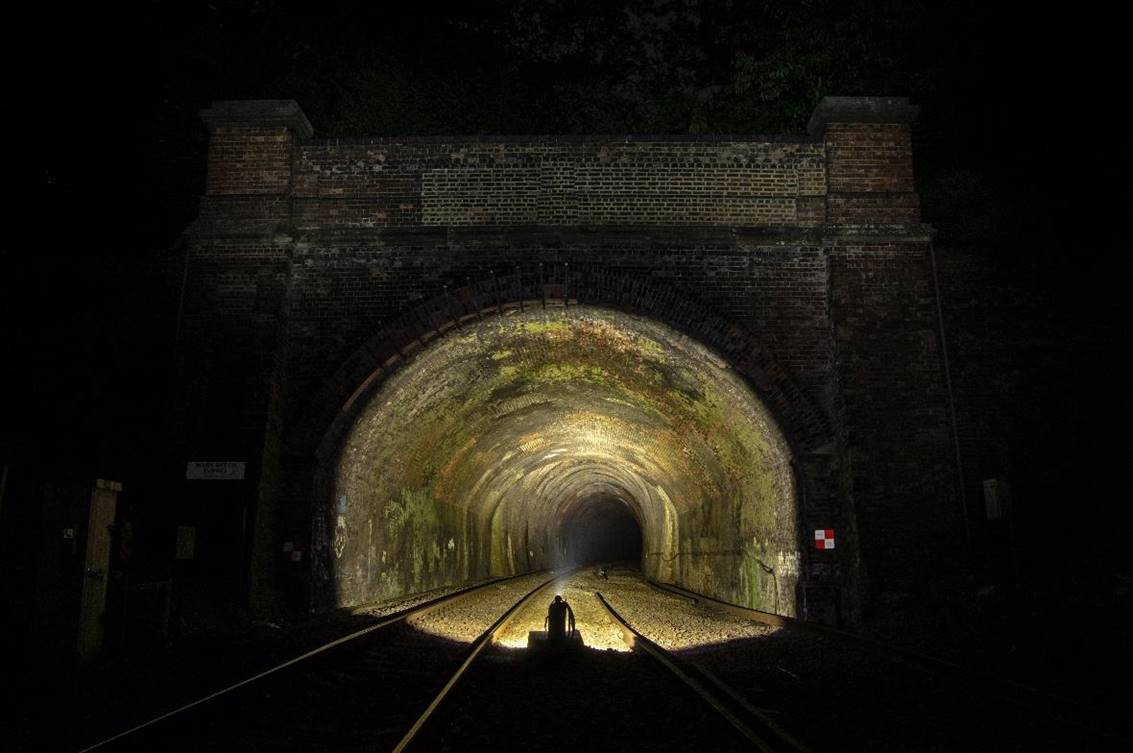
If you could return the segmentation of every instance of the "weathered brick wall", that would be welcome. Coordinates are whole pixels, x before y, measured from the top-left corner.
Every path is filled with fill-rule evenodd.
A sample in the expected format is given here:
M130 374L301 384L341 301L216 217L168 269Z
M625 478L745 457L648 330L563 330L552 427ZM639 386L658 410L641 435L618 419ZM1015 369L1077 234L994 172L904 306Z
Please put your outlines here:
M224 194L272 194L287 193L290 187L292 135L289 129L282 127L270 128L217 128L212 133L209 146L206 185L206 193L211 195Z
M202 118L211 131L207 166L206 191L201 202L199 219L195 224L197 233L214 234L227 232L242 235L253 233L274 233L290 226L293 165L293 150L300 139L311 137L311 127L296 103L290 101L250 102L229 102L202 112Z
M833 193L857 193L876 192L909 193L914 191L911 139L908 127L900 124L866 123L829 123L825 129L825 141L829 172L829 190Z
M468 142L404 139L349 143L334 141L306 144L297 149L295 183L297 227L306 230L331 226L366 227L390 225L550 225L603 224L816 225L826 178L823 145L814 142L722 141L627 139L558 139L551 137L523 142Z
M916 115L916 108L901 99L827 97L818 105L807 128L813 134L822 133L825 146L827 180L826 221L832 224L899 224L920 222L919 199L915 188L911 136L908 124Z
M270 103L269 128L256 129L254 108L242 102L206 112L216 146L200 219L192 231L192 267L186 299L186 353L188 384L226 383L248 432L231 433L212 393L198 389L188 402L208 416L192 434L201 449L235 440L255 467L255 598L260 609L304 608L306 569L283 560L280 542L308 540L316 462L311 432L328 431L319 400L342 407L374 368L415 338L374 344L374 335L411 310L422 333L440 328L453 297L487 289L495 279L519 279L521 291L498 291L503 302L526 296L568 297L589 273L616 280L632 303L636 281L651 286L665 301L651 304L660 317L694 334L687 300L757 341L774 369L758 389L797 396L797 408L829 428L829 442L799 457L804 527L837 525L842 532L837 553L805 552L812 585L844 589L846 617L856 614L858 557L874 593L907 589L911 578L931 572L934 560L951 555L954 522L948 436L928 253L929 230L920 225L907 125L912 107L892 101L855 100L821 109L810 138L515 138L504 140L409 139L303 142L310 129L288 103ZM277 170L289 121L288 172ZM362 377L337 384L347 365Z
M863 574L874 596L903 597L922 588L943 565L935 557L961 554L963 542L955 496L955 466L949 454L950 431L930 260L924 244L862 244L834 247L831 260L831 305L838 364L838 390L843 406Z
M414 242L312 245L296 251L288 301L287 380L301 392L316 387L384 322L415 303L488 277L490 269L500 275L512 274L518 265L530 281L539 276L538 264L544 264L546 278L562 275L564 264L576 269L601 268L657 285L682 290L691 298L711 302L713 308L749 331L758 333L813 400L827 410L833 409L827 391L833 364L826 309L827 259L821 248L794 245L788 248L757 239L741 244L722 235L713 244L695 236L683 242L642 234L615 242L599 242L583 233L559 233L554 236L433 244L427 236Z
M240 486L223 489L225 507L238 506L227 512L233 520L254 520L268 536L277 509L271 504L260 505L260 498L270 494L267 477L275 473L273 464L262 461L279 427L271 425L271 405L282 331L282 305L290 269L288 248L263 238L216 238L190 247L180 327L179 367L183 412L174 420L179 427L173 438L181 445L171 450L183 461L237 460L246 462L246 482L221 482ZM249 577L260 583L274 562L258 562L243 573L225 571L219 583L208 585L210 596L220 602L243 599ZM201 482L178 483L168 491L170 505L190 510L213 490L200 489ZM203 529L198 532L200 547L217 546L207 538L216 531ZM224 559L236 560L243 556L247 565L248 549L224 553ZM202 562L201 572L216 569L217 562Z

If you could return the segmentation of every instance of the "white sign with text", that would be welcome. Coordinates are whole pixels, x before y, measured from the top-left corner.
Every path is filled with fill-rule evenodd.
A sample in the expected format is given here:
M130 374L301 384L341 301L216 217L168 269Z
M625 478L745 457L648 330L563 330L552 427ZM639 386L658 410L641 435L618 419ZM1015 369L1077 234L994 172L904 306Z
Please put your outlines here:
M187 462L186 480L243 480L245 476L245 462L217 461L219 462Z

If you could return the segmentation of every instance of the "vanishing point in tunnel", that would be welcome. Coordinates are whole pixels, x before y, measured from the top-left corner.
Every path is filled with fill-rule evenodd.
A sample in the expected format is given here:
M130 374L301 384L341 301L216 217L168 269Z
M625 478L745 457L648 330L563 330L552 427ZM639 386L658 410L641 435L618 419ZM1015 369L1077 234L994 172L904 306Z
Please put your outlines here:
M965 516L958 500L930 229L920 221L909 127L917 109L900 98L826 98L800 135L437 137L319 140L294 101L219 101L201 114L210 132L208 176L199 218L187 231L182 316L183 456L191 461L244 461L248 471L234 494L242 537L210 551L240 576L237 596L263 614L329 610L504 575L617 556L638 559L646 576L764 611L831 623L863 620L880 600L916 588L957 552ZM206 497L220 487L188 483L185 494Z

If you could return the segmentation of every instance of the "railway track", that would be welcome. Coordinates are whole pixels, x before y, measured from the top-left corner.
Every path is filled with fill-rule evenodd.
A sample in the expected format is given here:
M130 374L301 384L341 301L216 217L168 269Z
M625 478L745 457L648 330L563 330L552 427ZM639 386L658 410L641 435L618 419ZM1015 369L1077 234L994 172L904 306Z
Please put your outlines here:
M772 719L769 714L753 705L709 670L694 660L681 658L645 637L618 613L601 594L597 592L596 597L609 613L623 628L627 643L647 653L673 674L757 749L765 753L791 752L796 753L810 753L809 749Z
M647 581L649 588L695 606L768 625L825 647L819 651L825 655L855 653L869 658L869 665L895 689L889 696L925 694L924 706L933 707L920 721L922 726L937 727L926 735L909 735L909 749L950 749L960 746L961 730L981 730L976 736L988 749L994 749L993 740L1003 742L997 749L1060 750L1128 750L1133 743L1123 729L1077 701L915 651L835 628L734 605L671 584ZM776 665L774 670L791 679L786 685L809 686L810 693L796 696L793 703L780 701L780 707L806 708L818 705L814 688L830 678L815 679L813 666L792 671ZM760 690L764 694L792 695L783 684L766 683ZM896 709L877 708L874 717L906 713L899 703ZM738 667L752 665L751 657L735 656ZM795 727L818 729L821 725L796 721ZM816 746L828 747L832 740L817 737ZM727 669L727 662L716 656L717 664ZM787 693L767 693L772 687ZM838 708L838 704L826 702L829 708Z
M81 749L85 751L328 750L391 750L419 709L425 708L436 690L437 678L445 676L469 653L465 642L430 634L408 624L426 625L432 616L456 615L475 601L495 603L479 610L502 612L556 580L544 573L497 580L432 600L381 619L371 625ZM463 622L475 623L475 616Z
M586 625L594 628L593 613L584 600L591 599L616 627L630 653L613 656L570 648L545 646L529 652L506 651L497 644L511 622L534 608L535 620L528 615L528 625L538 625L545 606L537 593L512 609L481 637L477 647L394 751L522 750L534 751L563 749L681 751L705 747L713 751L758 750L767 753L809 753L806 749L767 718L755 722L760 713L703 670L693 668L639 634L614 611L600 594L582 588L578 598L569 599L578 611L590 611ZM519 706L525 699L536 705L530 712L501 717L500 710ZM635 719L611 706L636 698ZM548 602L555 583L541 589ZM461 680L470 688L450 694ZM447 698L452 708L441 708ZM474 667L476 657L485 657Z
M118 751L430 751L523 750L527 753L567 749L803 753L813 750L874 750L1024 749L1032 750L1123 749L1097 732L1063 724L1050 715L1036 723L1034 709L1004 722L1002 709L972 700L997 694L968 686L956 665L939 666L931 657L886 652L886 647L849 634L731 605L665 584L650 584L626 569L610 582L589 574L532 574L485 584L405 610L83 750ZM524 650L531 632L539 630L552 594L561 592L575 608L588 650Z
M516 661L528 653L509 651L497 643L517 615L526 610L528 619L542 614L556 586L570 575L543 577L496 600L497 619L469 645L424 631L431 616L446 612L462 625L461 608L503 584L492 583L413 607L83 749L87 751L216 750L328 751L509 749L514 746L529 751L559 749L565 729L575 726L579 711L561 717L545 716L546 710L562 706L538 688L549 680L561 691L589 687L600 708L616 698L638 695L641 699L630 722L616 713L578 744L595 751L610 743L625 749L681 750L708 740L713 750L802 750L765 746L742 724L728 730L728 720L748 711L729 711L702 686L689 693L686 679L672 662L645 666L647 655L623 655L610 664L610 657L593 651L554 655L559 664L546 665L546 655L533 652L534 662ZM530 702L518 725L498 725L488 737L471 740L454 729L450 696L488 700L498 713L500 688L518 690L522 700L503 703L507 708ZM516 726L523 728L522 718L537 721L545 739L516 743ZM665 725L640 712L664 705ZM723 712L718 721L703 716L711 707ZM569 673L583 665L583 683ZM645 638L629 638L629 645L645 646ZM459 688L471 673L474 685ZM602 716L592 708L587 717ZM485 669L485 655L494 656ZM479 696L483 686L492 690ZM665 672L677 679L666 681Z

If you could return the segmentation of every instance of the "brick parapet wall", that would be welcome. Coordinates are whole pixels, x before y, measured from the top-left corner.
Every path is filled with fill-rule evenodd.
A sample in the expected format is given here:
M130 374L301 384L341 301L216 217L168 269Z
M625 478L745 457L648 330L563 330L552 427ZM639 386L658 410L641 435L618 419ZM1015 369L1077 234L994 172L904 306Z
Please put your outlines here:
M272 233L289 223L293 231L306 232L335 227L569 225L651 224L744 227L819 227L826 224L919 223L919 200L914 187L910 130L907 120L915 109L896 99L833 100L816 110L815 139L716 137L533 137L493 140L441 138L298 142L310 130L295 103L219 103L204 114L212 129L207 186L201 217L214 228L240 227ZM257 128L250 112L263 110L266 125Z
M262 128L222 128L212 130L209 145L205 195L288 194L291 189L291 168L292 132L284 127Z
M911 136L908 124L832 123L825 126L825 138L829 185L829 190L834 193L853 193L874 192L905 193L914 192Z
M683 142L616 139L561 143L550 137L540 142L379 142L366 144L310 143L296 149L295 222L300 231L336 225L363 227L397 225L507 225L614 224L817 225L821 220L817 198L826 193L823 145L810 142Z
M827 221L833 224L882 223L915 223L920 221L919 197L915 190L910 127L903 123L830 123L825 126L825 139L828 183L827 204Z
M290 227L292 212L291 200L294 135L288 127L259 127L213 127L210 137L205 194L202 198L195 234L271 234Z
M828 184L826 199L827 223L838 224L920 222L920 200L913 182L912 138L907 123L856 123L835 122L826 124L826 168Z

